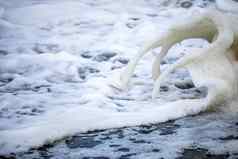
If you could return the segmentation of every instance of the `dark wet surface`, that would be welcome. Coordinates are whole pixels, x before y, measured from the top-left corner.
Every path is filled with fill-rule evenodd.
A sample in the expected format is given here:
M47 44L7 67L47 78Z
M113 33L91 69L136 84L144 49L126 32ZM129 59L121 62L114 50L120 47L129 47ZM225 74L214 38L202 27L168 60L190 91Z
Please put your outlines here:
M188 149L184 149L184 150L181 157L177 158L180 159L192 159L190 158L195 159L226 159L230 157L230 155L228 154L210 154L208 151L208 150L201 148L186 148Z

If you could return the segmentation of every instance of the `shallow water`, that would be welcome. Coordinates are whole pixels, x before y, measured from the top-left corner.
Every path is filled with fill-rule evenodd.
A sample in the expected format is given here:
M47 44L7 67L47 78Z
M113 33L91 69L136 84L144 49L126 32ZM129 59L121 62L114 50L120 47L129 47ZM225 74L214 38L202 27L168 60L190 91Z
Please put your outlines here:
M207 154L206 150L213 154L224 154L229 153L231 158L237 154L237 114L230 111L223 113L215 112L182 119L162 124L120 129L112 129L101 132L95 132L83 134L77 133L92 130L153 123L170 119L162 113L156 118L157 114L153 112L165 103L181 99L200 99L207 93L203 88L194 88L189 75L185 70L180 70L170 75L169 80L161 87L161 96L155 101L151 101L151 92L153 85L150 73L150 62L153 56L149 55L142 60L137 68L129 89L123 92L117 90L111 87L110 83L120 70L137 51L146 39L159 31L166 29L167 25L176 18L176 13L184 13L188 11L175 9L181 6L185 8L196 6L205 7L213 4L208 1L179 2L169 1L161 2L153 0L147 1L116 1L107 0L93 1L83 0L57 1L53 0L49 1L25 0L20 3L16 1L2 1L0 3L5 10L1 16L0 27L0 127L1 147L0 154L7 154L18 151L17 158L23 158L44 157L44 152L55 158L68 158L99 157L118 158L123 155L127 155L132 158L175 158L185 154L189 154L189 149L196 149L203 148L202 155ZM182 56L186 48L194 46L206 46L205 42L197 40L190 40L179 45L172 49L163 63L163 69ZM29 148L42 145L47 140L51 141L60 140L50 148L46 146L31 152ZM117 115L122 113L129 114L123 119ZM64 136L69 136L65 140L61 140ZM172 114L172 119L178 114ZM164 112L168 113L165 109L161 108Z

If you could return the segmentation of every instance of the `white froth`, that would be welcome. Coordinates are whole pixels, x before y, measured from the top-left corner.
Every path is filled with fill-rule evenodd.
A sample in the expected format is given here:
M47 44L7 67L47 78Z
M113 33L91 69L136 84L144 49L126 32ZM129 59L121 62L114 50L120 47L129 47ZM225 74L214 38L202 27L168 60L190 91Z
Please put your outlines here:
M164 9L160 17L153 16L161 13L159 8L152 4L148 4L143 1L133 3L136 8L128 6L124 8L125 3L105 0L101 0L92 10L88 1L75 1L71 0L66 2L52 2L37 4L25 2L16 7L12 4L5 2L7 9L0 8L0 18L3 14L5 23L17 26L16 30L9 29L1 40L1 48L9 51L7 55L1 55L0 62L1 93L0 102L0 108L7 110L5 119L0 118L0 154L5 154L11 152L25 151L32 147L36 147L80 132L86 132L90 130L103 129L163 122L198 113L207 109L207 99L179 100L182 93L174 87L153 102L149 96L152 89L152 81L150 73L152 60L153 57L149 56L142 60L138 67L139 68L134 77L135 86L131 85L132 89L122 92L110 86L115 82L119 69L111 69L115 66L124 67L125 64L115 65L118 58L128 58L133 57L143 43L162 33L178 13L183 13L187 11L175 10L168 12ZM94 57L106 52L117 52L116 56L106 61L97 62ZM52 46L46 45L47 51L42 53L33 52L36 43L44 44L49 42ZM183 47L188 48L184 45L175 47L171 52L170 58L179 58ZM31 113L32 109L39 109L39 113L32 116L17 115L18 112ZM88 51L93 54L90 60L84 58L80 55ZM61 45L59 51L52 51L49 47ZM176 77L170 76L170 83L165 83L168 85L176 81ZM204 46L202 41L196 43L191 40L191 45L199 45ZM80 68L89 69L85 72L80 72ZM167 99L178 101L168 103ZM133 22L129 21L134 17L138 17ZM162 69L166 68L170 64L165 64ZM158 33L156 22L160 28ZM4 84L3 80L10 80ZM85 79L81 78L85 75Z

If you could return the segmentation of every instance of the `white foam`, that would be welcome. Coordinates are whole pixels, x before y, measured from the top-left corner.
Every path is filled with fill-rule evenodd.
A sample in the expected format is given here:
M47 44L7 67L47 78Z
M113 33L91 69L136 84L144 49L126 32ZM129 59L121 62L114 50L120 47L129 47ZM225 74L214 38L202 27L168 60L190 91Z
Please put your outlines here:
M181 100L165 104L163 96L155 101L151 101L149 97L152 85L151 81L148 80L151 61L150 58L144 60L139 71L141 76L136 78L141 81L144 85L138 84L132 89L127 92L118 92L110 87L111 81L115 80L113 74L117 72L110 69L114 59L100 63L83 59L76 51L87 49L87 47L99 49L106 51L109 46L110 50L121 50L126 57L133 56L138 45L142 44L143 40L139 39L134 39L136 34L138 38L143 38L146 32L151 32L149 36L144 38L150 39L155 31L154 26L145 28L146 24L152 25L155 23L147 22L137 22L140 24L132 31L124 26L127 22L129 15L136 15L143 19L144 14L148 12L158 12L157 8L148 9L139 11L144 7L144 3L132 3L140 9L130 11L130 7L126 16L120 17L123 21L120 23L117 18L124 9L120 7L113 1L109 4L100 2L106 6L97 7L91 10L89 6L75 1L68 2L57 2L54 4L43 4L22 6L6 11L6 17L10 22L22 25L21 31L24 33L28 31L33 35L40 33L29 30L29 26L38 29L43 26L53 25L49 30L51 37L45 36L41 42L52 41L69 46L71 52L59 52L55 53L33 54L28 53L27 49L20 53L0 57L0 69L1 77L12 77L14 80L1 87L1 91L15 90L22 89L23 86L28 85L32 86L46 84L51 86L49 92L36 92L18 91L16 95L8 94L2 94L0 102L1 108L8 108L10 112L25 106L38 108L40 106L44 107L45 112L36 116L29 118L21 117L20 122L15 118L16 114L12 113L14 117L5 120L1 120L2 127L0 131L0 154L5 154L11 152L24 151L32 147L36 147L48 142L52 142L63 137L72 135L79 132L85 132L90 130L103 129L127 126L164 122L168 120L175 119L189 115L196 114L207 109L207 99ZM59 36L62 32L75 31L79 27L65 26L61 28L62 22L70 22L76 18L88 19L86 22L94 24L103 24L107 25L112 23L113 27L109 29L103 27L98 33L94 31L100 28L94 26L79 36L75 36L77 32L71 35ZM97 75L89 76L87 80L82 82L78 74L78 68L89 65L102 71ZM29 48L28 44L33 42L23 36L20 45ZM4 44L11 42L14 44L20 39L12 39L8 37ZM119 96L129 99L123 101L112 99ZM163 18L159 18L161 27L167 24L163 22ZM94 43L103 43L106 38L105 46L99 46ZM180 56L179 52L176 48L174 56ZM173 92L176 96L167 98L179 99L180 97ZM121 107L117 106L118 103L122 105ZM10 126L5 126L8 124L14 124ZM171 81L175 80L171 77Z
M0 135L1 141L1 149L0 153L8 153L13 151L23 151L33 147L41 146L43 144L57 140L67 136L72 135L78 132L84 132L92 130L114 128L126 126L132 126L144 124L148 124L168 121L169 120L175 119L189 115L196 114L206 109L206 104L204 100L187 100L183 101L178 101L160 106L155 107L155 103L153 109L146 109L140 110L136 112L116 112L116 111L94 108L91 109L79 106L75 108L60 109L48 113L39 118L32 121L31 124L23 125L18 128L11 130L3 130Z

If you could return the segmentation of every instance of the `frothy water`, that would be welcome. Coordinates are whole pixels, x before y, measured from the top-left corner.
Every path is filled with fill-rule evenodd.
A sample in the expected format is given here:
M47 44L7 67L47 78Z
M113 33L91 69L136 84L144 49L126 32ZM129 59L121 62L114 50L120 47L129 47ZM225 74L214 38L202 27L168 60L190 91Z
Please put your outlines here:
M111 86L117 76L128 61L138 50L145 40L156 32L157 25L163 31L176 17L177 13L184 14L188 10L176 9L169 10L162 3L155 5L155 1L146 2L142 1L134 3L133 7L123 7L124 3L120 1L116 2L107 0L103 0L99 2L89 1L45 1L41 3L31 0L14 7L13 3L1 2L6 9L1 10L4 23L3 28L7 32L1 32L0 69L0 112L0 154L6 154L12 152L22 151L45 144L79 132L86 132L91 130L112 128L145 124L157 123L179 118L189 115L197 114L202 111L206 110L207 102L198 88L192 87L188 89L180 89L175 86L185 82L190 80L187 70L179 70L173 74L169 75L169 79L161 89L161 97L151 101L152 80L150 74L151 70L150 65L153 56L149 55L140 62L130 87L127 91L122 92ZM190 46L203 47L207 45L204 41L190 40L172 49L161 68L164 69L183 55ZM181 97L187 100L180 101ZM233 106L230 110L233 112Z

